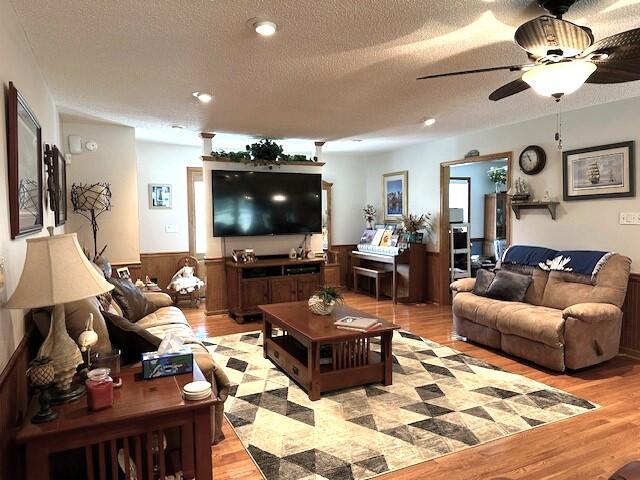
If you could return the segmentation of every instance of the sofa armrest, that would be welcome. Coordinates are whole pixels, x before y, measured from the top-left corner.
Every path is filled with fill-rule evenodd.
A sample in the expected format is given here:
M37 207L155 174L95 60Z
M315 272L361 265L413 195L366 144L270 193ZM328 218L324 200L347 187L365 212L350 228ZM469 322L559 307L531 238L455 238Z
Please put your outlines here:
M581 303L565 308L562 313L564 319L573 318L589 323L602 322L620 321L623 315L621 309L614 305L602 303Z
M464 278L455 281L450 284L450 289L455 292L470 292L474 289L476 278Z
M143 294L147 300L153 304L158 307L164 307L173 305L173 301L169 295L165 293L161 292L143 292Z

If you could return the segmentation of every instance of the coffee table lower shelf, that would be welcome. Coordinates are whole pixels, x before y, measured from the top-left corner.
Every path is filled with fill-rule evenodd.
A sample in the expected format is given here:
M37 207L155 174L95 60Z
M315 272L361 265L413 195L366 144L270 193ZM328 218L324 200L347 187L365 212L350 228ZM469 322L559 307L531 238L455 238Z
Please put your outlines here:
M264 337L264 356L269 359L288 376L307 392L311 400L319 400L321 393L374 383L390 385L392 380L391 345L392 332L359 334L352 339L323 341L310 341L292 332L284 332L279 336L273 337L271 328L269 328L270 333ZM382 354L371 350L371 340L376 337L381 337Z

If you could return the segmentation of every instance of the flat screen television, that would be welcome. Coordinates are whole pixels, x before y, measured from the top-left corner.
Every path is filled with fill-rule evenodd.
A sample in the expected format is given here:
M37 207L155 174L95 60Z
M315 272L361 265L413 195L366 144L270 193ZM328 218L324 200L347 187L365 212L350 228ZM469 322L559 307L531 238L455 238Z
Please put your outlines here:
M248 171L224 171L214 170L212 173L213 237L256 236L269 235L322 233L322 182L320 174L308 174Z

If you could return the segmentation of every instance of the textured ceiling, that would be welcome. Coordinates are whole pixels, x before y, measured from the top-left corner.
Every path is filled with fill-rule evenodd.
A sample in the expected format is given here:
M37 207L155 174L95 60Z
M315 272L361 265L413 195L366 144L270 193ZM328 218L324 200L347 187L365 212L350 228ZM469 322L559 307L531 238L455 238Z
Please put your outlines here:
M182 0L93 1L87 0L12 0L28 38L61 111L160 131L172 124L183 124L189 129L279 137L335 140L359 138L364 142L341 142L356 149L391 148L410 142L428 140L555 113L556 104L529 91L494 104L486 98L492 90L518 76L508 72L416 82L415 77L424 74L524 62L527 56L511 41L516 27L543 12L534 1L518 0ZM597 39L639 26L640 0L580 0L565 18L592 27ZM564 100L566 110L640 95L640 81L632 84L603 86L588 85ZM279 30L272 38L259 37L247 27L247 19L263 16L277 22ZM190 95L193 90L210 91L216 98L209 104L200 104ZM432 116L439 120L433 128L422 128L421 119Z

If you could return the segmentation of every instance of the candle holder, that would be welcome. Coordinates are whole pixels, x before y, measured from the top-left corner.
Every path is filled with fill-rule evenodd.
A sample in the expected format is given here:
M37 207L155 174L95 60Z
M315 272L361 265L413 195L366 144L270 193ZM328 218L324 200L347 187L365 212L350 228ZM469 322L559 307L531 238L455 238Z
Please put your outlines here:
M37 390L40 407L39 411L32 417L31 422L37 424L52 421L59 415L51 408L51 394L48 392L54 382L55 372L52 361L49 357L38 357L30 362L27 374L29 378L30 385Z

